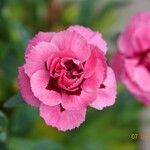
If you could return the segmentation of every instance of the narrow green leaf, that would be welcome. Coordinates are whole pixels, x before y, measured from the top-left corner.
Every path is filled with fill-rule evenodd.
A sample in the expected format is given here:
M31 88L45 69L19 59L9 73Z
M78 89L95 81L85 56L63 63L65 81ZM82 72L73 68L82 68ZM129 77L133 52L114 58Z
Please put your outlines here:
M52 141L48 139L44 139L36 140L21 138L12 138L8 141L8 145L7 145L9 150L64 150L63 146L59 143Z
M6 116L1 110L0 112L0 142L5 142L7 137L7 131L6 133L8 121Z
M19 105L24 104L24 103L20 95L21 94L18 94L12 97L4 103L4 107L7 108L15 107Z
M28 105L22 105L18 107L17 107L13 113L10 119L11 119L10 124L10 133L11 135L24 137L30 134L31 131L35 129L34 128L36 121L39 116L38 114L38 110L35 108Z

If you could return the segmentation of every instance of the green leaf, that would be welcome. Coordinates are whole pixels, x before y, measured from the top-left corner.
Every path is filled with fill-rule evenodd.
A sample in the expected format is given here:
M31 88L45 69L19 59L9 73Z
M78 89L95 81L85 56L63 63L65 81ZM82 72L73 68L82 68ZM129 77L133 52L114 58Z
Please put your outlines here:
M21 138L11 138L8 142L8 149L11 150L62 150L64 149L63 146L58 143L47 139L37 140L33 140Z
M6 140L7 136L7 131L6 133L8 121L6 116L1 110L0 112L0 142L4 142Z
M1 0L0 3L0 11L1 11L5 3L5 0ZM1 12L0 14L1 16Z
M18 94L12 97L4 103L4 107L6 108L10 108L15 107L19 105L24 104L24 103L20 95L21 94Z
M21 106L16 108L11 117L10 124L10 134L14 136L18 136L25 137L29 135L30 133L30 131L34 130L34 128L37 118L39 117L37 109L33 107L26 105L21 105Z

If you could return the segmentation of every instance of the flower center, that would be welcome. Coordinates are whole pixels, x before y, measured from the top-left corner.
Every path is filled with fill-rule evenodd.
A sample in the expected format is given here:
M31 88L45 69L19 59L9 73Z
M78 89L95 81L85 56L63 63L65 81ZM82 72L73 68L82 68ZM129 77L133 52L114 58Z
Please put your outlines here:
M49 90L53 90L61 93L64 92L65 92L68 94L74 94L78 95L80 94L82 89L81 88L81 84L82 84L84 80L83 75L83 65L79 60L72 58L67 57L63 58L55 58L50 61L45 64L47 64L46 68L50 73L50 77L49 82L46 88ZM48 66L50 67L47 67Z

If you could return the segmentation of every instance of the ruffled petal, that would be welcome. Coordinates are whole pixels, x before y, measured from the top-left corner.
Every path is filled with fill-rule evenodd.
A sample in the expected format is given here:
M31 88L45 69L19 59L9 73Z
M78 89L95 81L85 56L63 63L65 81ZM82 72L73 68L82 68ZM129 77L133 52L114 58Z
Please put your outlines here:
M47 105L52 106L59 104L61 101L61 96L58 92L51 90L46 89L46 88L48 85L50 77L48 72L47 72L43 70L40 70L36 72L32 75L31 80L31 87L32 91L37 98L42 102Z
M136 51L135 49L132 40L133 42L133 33L135 29L136 28L131 27L130 28L125 30L119 37L118 42L117 40L118 49L120 52L127 56L133 56Z
M77 25L75 25L68 28L69 31L74 31L78 33L84 37L86 39L88 43L97 47L102 51L103 51L105 54L107 50L107 46L106 43L103 39L101 34L99 32L95 32L93 31L89 28Z
M103 81L101 77L101 73L100 75L101 71L102 70L98 69L98 65L97 64L97 69L95 69L95 71L92 76L91 76L85 80L81 86L82 89L87 92L92 92L96 91L99 87L102 81Z
M146 51L148 47L149 49L150 44L149 40L150 40L149 32L150 32L149 28L150 24L149 17L150 19L150 13L148 12L141 12L143 13L139 13L132 18L129 22L125 30L120 36L118 40L118 48L121 53L124 53L124 55L131 56L132 56L136 53L140 53L142 51Z
M86 62L84 66L84 77L87 78L91 76L95 71L96 69L101 70L101 75L102 75L106 74L103 72L106 72L106 60L103 52L99 51L98 48L92 45L89 45L91 52L90 56ZM97 64L99 65L97 68Z
M30 52L31 49L32 51L32 47L35 46L40 42L45 42L43 41L48 42L50 42L52 38L55 33L51 32L39 32L39 33L35 35L35 37L30 40L26 50L26 54Z
M144 91L149 92L150 92L150 74L146 67L142 65L138 65L138 59L125 59L125 66L127 73L134 83L135 82L139 87L140 88Z
M41 103L40 110L40 115L45 121L47 125L50 125L54 127L58 128L58 130L65 131L73 129L76 127L79 127L81 123L85 121L86 110L85 108L80 110L67 110L61 111L60 105L54 106L49 106L42 104Z
M149 21L150 16L150 12L148 11L141 11L143 12L138 12L135 16L134 15L129 23L129 26L132 26L137 25L135 26L140 25L145 25L145 23L146 21L146 24L150 24L150 19Z
M100 88L99 87L98 94L98 95L95 101L94 100L90 106L100 110L104 108L105 107L113 105L115 103L116 93L116 83L115 76L113 70L109 67L108 66L106 78L103 83L104 87Z
M24 67L23 66L19 68L18 82L20 90L21 93L24 101L29 104L33 106L39 107L40 103L40 102L33 94L31 90L29 78L25 73L24 71Z
M136 29L134 33L134 36L132 41L134 48L135 50L136 48L136 52L140 52L138 53L146 51L150 48L150 35L149 37L150 33L150 29L149 27L150 25L144 24L146 25L142 25L138 27L136 27Z
M60 32L56 34L55 34L51 41L51 43L58 46L59 50L66 51L71 51L75 53L74 58L76 58L80 60L82 62L84 62L89 57L90 53L90 49L88 48L86 40L80 35L75 32L65 31L61 32Z
M47 69L45 68L45 64L49 57L50 56L54 53L58 51L57 47L54 46L47 42L42 42L38 43L34 48L33 46L33 49L29 51L31 52L27 54L25 60L26 60L25 67L25 71L28 76L31 77L33 73L41 69L43 70Z
M80 95L75 95L63 94L62 97L62 105L65 109L72 110L77 110L85 108L95 99L97 94L97 90L92 92L87 92L83 90L82 90Z
M150 92L148 92L142 91L136 83L132 81L132 79L126 74L122 79L122 81L126 86L129 91L137 98L137 100L143 103L148 106L150 106Z
M99 57L95 58L96 64L95 69L93 64L93 66L88 66L89 70L90 73L87 74L90 75L91 72L91 75L88 79L87 77L86 79L87 75L86 73L85 75L86 80L84 82L82 87L84 89L82 90L89 91L88 89L91 89L92 91L95 90L96 87L97 89L104 80L106 76L106 72L107 68L105 59L103 58L105 57L101 57L100 59L97 58ZM92 69L94 71L91 71ZM91 70L90 69L91 67Z

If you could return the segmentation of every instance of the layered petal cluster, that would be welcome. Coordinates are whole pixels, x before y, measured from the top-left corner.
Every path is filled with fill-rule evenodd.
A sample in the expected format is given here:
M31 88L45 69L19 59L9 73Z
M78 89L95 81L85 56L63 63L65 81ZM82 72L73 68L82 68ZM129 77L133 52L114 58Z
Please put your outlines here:
M150 105L150 12L141 12L134 16L129 23L123 33L119 36L118 43L118 50L119 50L115 56L114 57L112 63L116 73L117 78L123 82L132 94L133 93L137 98L137 99L147 105Z
M40 31L29 43L25 53L25 64L19 68L19 72L18 81L20 90L23 98L25 102L33 106L38 107L40 112L40 116L45 120L46 124L57 128L62 131L70 130L74 128L79 126L85 119L87 107L89 106L93 107L97 109L103 109L103 108L114 104L115 100L116 92L116 84L114 74L111 68L107 66L105 56L107 48L105 42L102 38L101 34L97 32L92 31L91 29L76 25L70 27L66 30L59 32L55 33L49 32L45 33Z

